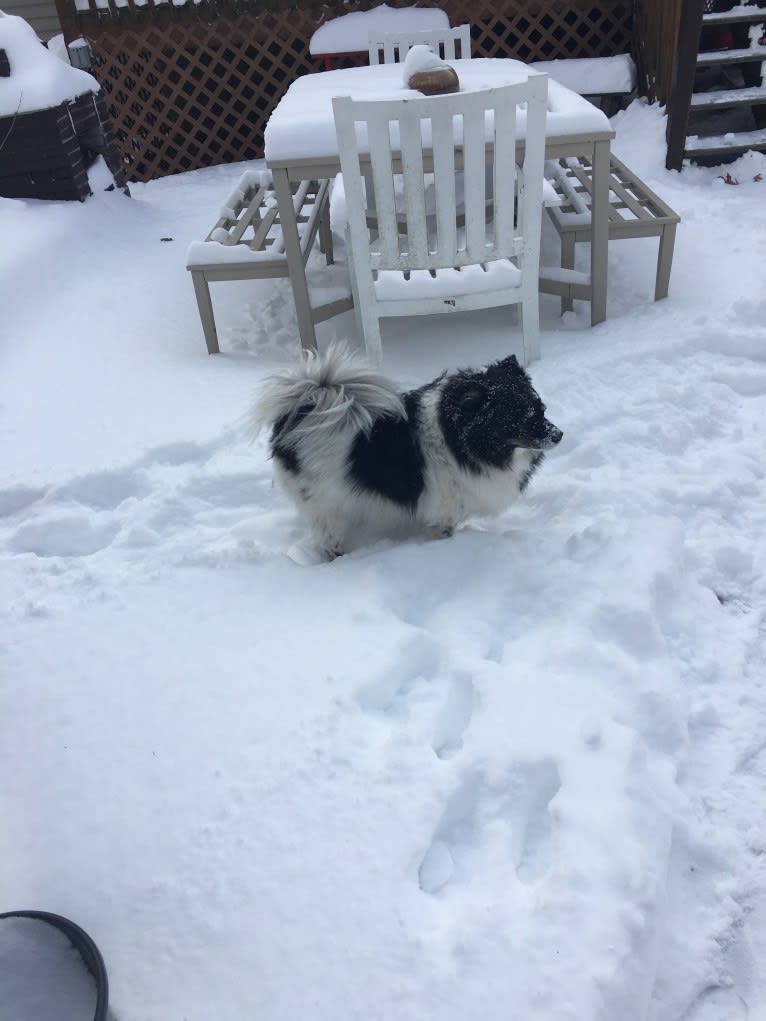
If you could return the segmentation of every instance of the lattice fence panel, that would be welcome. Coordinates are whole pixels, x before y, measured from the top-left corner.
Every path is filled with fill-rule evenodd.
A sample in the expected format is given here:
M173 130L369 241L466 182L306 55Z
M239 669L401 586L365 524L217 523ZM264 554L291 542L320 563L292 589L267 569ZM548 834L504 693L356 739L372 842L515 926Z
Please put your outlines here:
M323 21L347 13L350 5L340 2L315 8L260 9L248 0L240 0L237 12L205 2L198 7L114 7L109 10L74 13L73 0L57 0L67 38L82 33L90 40L96 60L96 73L106 97L129 180L144 180L219 163L262 157L263 134L268 117L293 79L323 66L307 52L311 36ZM452 24L471 23L474 56L511 56L524 60L613 55L631 49L631 0L603 0L597 8L587 3L529 3L500 0L446 0L441 4ZM352 7L360 11L377 5L371 0L361 0ZM366 62L366 55L343 59L342 65ZM393 0L392 6L405 6L412 0Z
M472 42L475 56L496 57L509 56L525 61L566 58L611 56L629 51L631 47L632 5L630 1L605 3L596 6L587 2L562 4L544 3L510 3L499 0L484 0L478 4L469 0L449 0L443 5L454 25L468 21L472 26Z

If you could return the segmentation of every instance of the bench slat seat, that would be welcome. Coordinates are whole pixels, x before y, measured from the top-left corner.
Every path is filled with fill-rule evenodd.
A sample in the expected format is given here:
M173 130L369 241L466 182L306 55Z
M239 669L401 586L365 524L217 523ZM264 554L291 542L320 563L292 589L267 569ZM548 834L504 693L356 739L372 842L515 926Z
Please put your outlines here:
M576 243L591 242L592 168L587 160L575 156L546 163L546 176L555 190L560 204L547 206L547 211L561 239L561 268L542 268L540 290L562 296L562 311L570 310L574 298L590 300L592 295L591 278L574 270L574 247ZM676 229L681 218L630 169L612 153L610 157L610 184L608 230L609 240L625 238L656 236L660 238L654 296L657 300L667 297Z
M209 287L210 282L288 277L288 268L277 202L269 171L248 171L242 177L220 211L219 219L202 242L193 242L187 252L186 268L191 273L207 347L209 354L220 353ZM297 182L293 187L293 204L297 218L302 258L305 267L317 233L327 264L334 262L329 217L329 180ZM351 298L337 300L311 310L315 322L320 322L352 307Z

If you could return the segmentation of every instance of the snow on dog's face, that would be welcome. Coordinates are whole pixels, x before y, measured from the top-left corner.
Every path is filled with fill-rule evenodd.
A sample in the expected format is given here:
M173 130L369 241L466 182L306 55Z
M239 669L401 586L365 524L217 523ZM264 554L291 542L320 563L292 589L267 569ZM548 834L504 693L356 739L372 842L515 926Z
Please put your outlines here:
M513 355L479 370L463 370L444 378L439 405L440 424L449 446L459 463L470 470L481 470L482 466L503 469L510 467L515 448L543 451L559 443L564 433L545 418L545 406L532 386L530 378Z

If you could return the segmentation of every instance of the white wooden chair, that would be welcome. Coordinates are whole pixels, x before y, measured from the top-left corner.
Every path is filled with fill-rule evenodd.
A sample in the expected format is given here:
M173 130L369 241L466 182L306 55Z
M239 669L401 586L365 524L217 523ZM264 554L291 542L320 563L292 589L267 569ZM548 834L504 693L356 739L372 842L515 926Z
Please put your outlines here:
M430 45L445 61L471 58L471 48L470 25L465 24L454 28L419 30L398 33L382 32L371 32L369 36L369 64L374 64L403 62L411 48L416 45Z
M486 90L411 99L358 101L342 96L333 100L347 215L347 245L357 320L370 360L381 361L380 317L432 314L520 304L525 362L539 357L538 286L547 87L547 75L536 75L521 83ZM522 167L516 163L518 105L526 104L526 128ZM372 177L375 197L375 229L371 229L367 215L364 179ZM485 201L491 188L492 202Z

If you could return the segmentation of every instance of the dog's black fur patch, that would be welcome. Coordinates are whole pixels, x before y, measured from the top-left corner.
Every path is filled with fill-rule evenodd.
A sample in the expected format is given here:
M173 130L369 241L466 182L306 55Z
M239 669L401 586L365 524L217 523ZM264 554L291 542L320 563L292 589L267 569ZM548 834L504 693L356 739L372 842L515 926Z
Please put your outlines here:
M420 418L420 391L412 391L402 396L407 417L386 416L376 421L368 434L358 433L350 450L348 475L355 488L377 494L413 512L425 487L425 461L418 437Z

